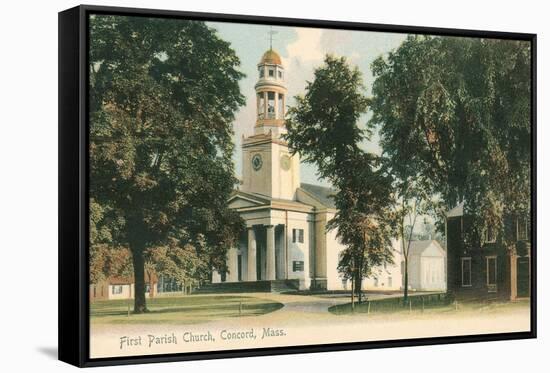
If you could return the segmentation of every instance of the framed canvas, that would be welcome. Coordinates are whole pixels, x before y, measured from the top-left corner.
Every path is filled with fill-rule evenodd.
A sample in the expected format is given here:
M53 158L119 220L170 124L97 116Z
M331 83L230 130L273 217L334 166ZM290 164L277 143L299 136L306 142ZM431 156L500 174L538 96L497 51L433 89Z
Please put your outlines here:
M81 367L107 365L531 338L536 337L536 35L528 34L91 6L80 6L59 13L59 359Z

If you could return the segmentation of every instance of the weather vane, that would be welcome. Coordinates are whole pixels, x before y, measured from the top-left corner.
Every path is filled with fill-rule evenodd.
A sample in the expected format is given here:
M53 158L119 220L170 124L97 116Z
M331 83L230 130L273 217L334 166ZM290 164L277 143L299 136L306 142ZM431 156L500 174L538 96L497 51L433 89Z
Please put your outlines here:
M272 50L273 35L277 34L277 31L274 31L272 26L270 26L269 37L270 46L270 50Z

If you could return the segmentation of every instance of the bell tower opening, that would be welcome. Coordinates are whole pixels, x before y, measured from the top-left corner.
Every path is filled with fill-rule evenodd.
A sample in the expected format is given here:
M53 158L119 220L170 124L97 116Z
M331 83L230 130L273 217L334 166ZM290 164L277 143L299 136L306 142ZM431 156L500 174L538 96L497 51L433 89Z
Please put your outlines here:
M272 49L268 49L263 55L258 65L258 72L259 70L258 80L255 86L257 103L257 116L255 128L255 134L267 133L270 131L280 133L284 133L284 120L286 113L285 104L285 100L287 92L284 70L281 59L278 53Z

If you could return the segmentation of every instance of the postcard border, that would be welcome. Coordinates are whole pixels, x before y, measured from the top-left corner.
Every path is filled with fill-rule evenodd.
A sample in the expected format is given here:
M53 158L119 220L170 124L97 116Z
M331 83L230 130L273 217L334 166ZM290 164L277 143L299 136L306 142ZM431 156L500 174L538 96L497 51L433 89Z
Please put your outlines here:
M536 338L537 324L537 299L536 276L537 271L536 216L536 148L537 128L536 73L536 34L384 24L241 15L86 5L81 5L59 13L59 191L59 286L59 317L59 359L71 364L84 367L244 357L366 349L523 339ZM88 59L89 29L88 20L90 14L100 14L173 18L220 22L337 29L397 33L405 33L522 40L531 42L531 97L532 101L531 116L531 150L532 154L531 191L532 202L531 217L532 224L531 237L531 331L522 332L361 342L214 351L101 358L90 358L90 349L88 240L89 236L88 221L89 154L88 149L88 104L89 82Z

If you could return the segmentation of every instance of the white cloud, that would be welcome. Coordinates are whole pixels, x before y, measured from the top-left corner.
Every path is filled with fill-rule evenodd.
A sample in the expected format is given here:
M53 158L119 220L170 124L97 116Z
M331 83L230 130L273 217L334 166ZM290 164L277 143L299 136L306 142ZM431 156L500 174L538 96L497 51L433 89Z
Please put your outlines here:
M353 51L348 57L348 59L351 63L356 64L360 61L362 55L355 51Z
M283 63L289 70L293 67L307 65L313 63L322 61L324 54L321 48L321 39L323 31L321 29L307 28L295 28L297 39L293 42L287 45L287 57L283 59Z

